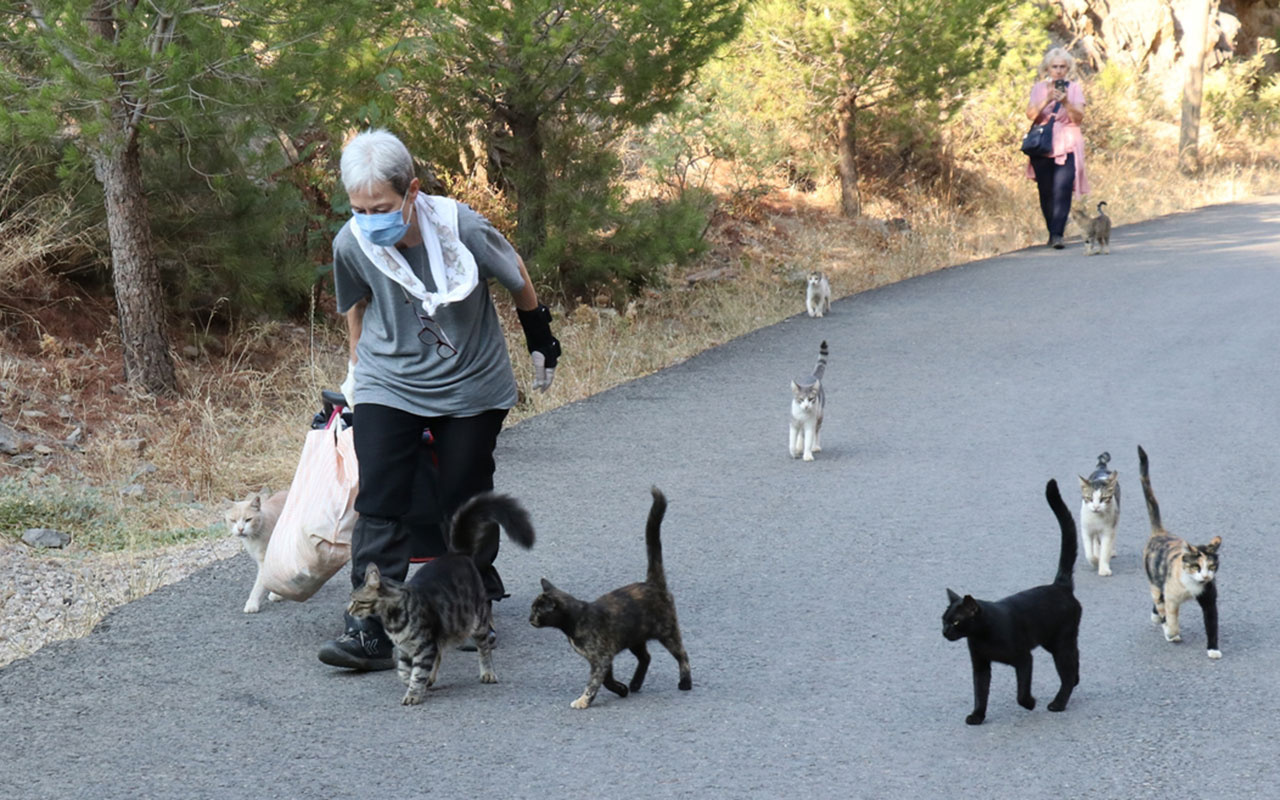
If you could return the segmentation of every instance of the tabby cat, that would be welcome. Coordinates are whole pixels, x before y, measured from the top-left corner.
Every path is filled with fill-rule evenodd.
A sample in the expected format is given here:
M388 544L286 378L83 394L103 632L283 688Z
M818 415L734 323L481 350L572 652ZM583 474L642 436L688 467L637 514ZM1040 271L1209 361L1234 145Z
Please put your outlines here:
M244 549L254 558L258 568L254 584L243 609L244 613L258 613L264 594L273 602L284 598L273 592L268 593L263 580L263 564L269 541L284 505L288 492L283 490L272 495L264 490L241 501L233 502L224 515L230 533L241 538Z
M831 310L831 289L828 277L822 271L814 271L809 273L807 280L806 297L806 310L809 317L822 317Z
M1159 508L1149 482L1147 453L1139 445L1140 475L1151 525L1151 532L1144 550L1144 562L1153 601L1152 621L1162 624L1166 641L1180 642L1179 612L1181 604L1194 597L1202 608L1207 638L1207 656L1212 659L1220 659L1222 654L1218 647L1218 633L1217 592L1214 580L1218 569L1218 552L1222 539L1216 535L1205 545L1195 546L1167 532L1162 525Z
M1106 467L1111 458L1107 451L1098 456L1097 466L1088 478L1080 477L1082 498L1081 513L1081 536L1087 560L1096 567L1100 576L1108 576L1112 574L1109 564L1113 554L1120 507L1120 488L1118 482L1118 473Z
M673 598L667 587L660 539L660 529L667 505L664 495L655 487L651 489L653 500L646 527L648 569L645 581L628 585L608 593L591 602L582 601L557 588L544 578L541 582L543 592L532 603L529 622L536 628L554 627L566 634L573 649L589 661L590 669L589 681L581 696L570 704L573 709L587 709L602 685L621 697L640 690L651 660L645 643L654 638L676 658L679 670L679 690L690 690L692 685L689 661L683 646ZM615 680L612 667L614 656L625 648L637 658L637 666L628 686Z
M1092 255L1096 253L1102 253L1109 254L1109 242L1111 230L1111 218L1101 209L1108 204L1104 201L1097 203L1097 216L1089 217L1087 213L1082 210L1073 211L1077 222L1085 232L1086 244L1085 255Z
M820 346L820 353L813 374L799 381L793 380L791 384L792 392L791 413L789 435L789 452L794 459L803 456L803 461L814 461L813 454L821 451L820 432L824 414L825 393L822 381L829 354L827 342L823 340Z
M1050 479L1045 488L1046 498L1059 523L1061 535L1061 548L1058 569L1053 583L1023 591L993 602L977 600L968 594L962 597L947 588L949 604L942 617L944 636L952 642L967 636L972 666L975 703L965 722L973 726L985 720L993 661L1008 664L1015 668L1017 680L1017 702L1026 709L1035 708L1035 698L1031 695L1032 651L1038 644L1052 654L1061 683L1058 693L1048 706L1049 711L1063 711L1079 679L1079 654L1077 641L1082 609L1074 595L1072 573L1077 551L1074 521L1061 497L1056 481Z
M416 705L425 699L426 689L435 683L445 648L471 638L479 654L481 682L496 683L491 657L496 640L492 627L492 607L474 558L487 547L493 548L494 522L502 527L513 542L527 549L533 545L535 534L526 511L512 497L486 492L467 501L454 515L446 535L449 552L423 565L406 583L382 576L376 564L367 567L363 585L353 590L347 613L359 619L377 615L394 646L398 674L408 687L401 704Z

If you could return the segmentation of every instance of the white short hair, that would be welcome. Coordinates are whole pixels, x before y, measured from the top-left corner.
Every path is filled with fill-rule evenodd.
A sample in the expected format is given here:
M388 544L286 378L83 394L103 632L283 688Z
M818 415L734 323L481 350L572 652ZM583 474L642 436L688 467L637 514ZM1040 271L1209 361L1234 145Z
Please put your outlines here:
M1075 63L1075 59L1068 50L1060 46L1054 46L1047 51L1040 66L1041 75L1048 74L1049 66L1051 62L1060 58L1067 61L1068 75L1074 71Z
M340 161L340 167L343 184L348 193L354 190L372 190L376 184L384 182L389 184L396 193L402 196L406 195L411 181L415 178L413 160L407 148L395 135L384 129L375 129L360 133L351 139L343 149Z

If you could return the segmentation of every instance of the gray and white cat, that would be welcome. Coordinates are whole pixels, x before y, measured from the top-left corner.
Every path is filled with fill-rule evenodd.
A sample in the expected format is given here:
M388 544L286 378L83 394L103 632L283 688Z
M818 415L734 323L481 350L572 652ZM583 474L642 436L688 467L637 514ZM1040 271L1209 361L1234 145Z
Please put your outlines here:
M828 278L822 271L814 271L809 273L807 280L806 297L806 310L809 317L822 317L831 310L831 290Z
M231 534L240 537L245 551L253 557L258 567L255 582L243 609L244 613L258 613L263 597L267 594L271 601L280 601L282 597L273 592L268 593L263 581L263 564L269 541L286 500L288 492L283 490L272 495L264 490L241 501L233 502L224 516Z
M1092 255L1096 253L1109 254L1109 241L1111 229L1111 218L1101 209L1108 204L1104 201L1097 203L1098 215L1091 218L1082 209L1074 212L1078 224L1084 229L1086 241L1085 255Z
M1120 511L1120 488L1118 482L1118 472L1109 469L1110 454L1104 451L1099 457L1094 471L1087 479L1079 476L1082 495L1081 518L1081 536L1085 554L1090 564L1096 566L1100 576L1110 576L1112 572L1109 563L1114 552L1117 524Z
M803 457L803 461L814 461L813 454L821 451L820 432L824 414L825 393L822 381L829 354L827 342L823 340L820 346L820 354L813 373L804 379L791 381L792 395L789 440L789 451L793 458Z

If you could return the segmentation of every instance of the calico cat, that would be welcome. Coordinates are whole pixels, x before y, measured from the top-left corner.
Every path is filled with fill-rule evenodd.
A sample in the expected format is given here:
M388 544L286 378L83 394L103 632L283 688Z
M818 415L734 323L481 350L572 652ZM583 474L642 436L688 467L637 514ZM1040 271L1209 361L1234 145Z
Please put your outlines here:
M673 598L668 589L662 559L660 528L667 504L664 496L655 486L651 491L653 499L646 526L648 569L645 581L628 585L608 593L591 602L582 601L557 588L544 578L541 582L543 592L532 603L529 622L536 628L554 627L566 634L573 649L589 661L590 669L589 681L582 695L571 703L573 709L587 709L602 685L621 697L640 690L650 662L646 642L654 638L676 658L679 670L679 690L690 690L692 686L689 662L683 646ZM628 687L614 679L612 664L615 655L625 649L636 656L638 663Z
M241 538L244 549L254 558L258 568L255 582L243 609L244 613L258 613L264 595L274 602L284 598L273 592L268 593L264 584L262 568L269 541L284 505L288 492L283 490L271 496L264 490L242 501L234 502L225 514L225 520L231 533Z
M825 393L822 381L829 354L827 342L823 340L820 346L819 358L812 374L800 381L793 380L791 384L792 392L791 413L789 433L789 451L793 459L803 456L803 461L814 461L813 454L821 451L820 432L824 414Z
M1222 539L1216 535L1205 545L1195 546L1167 532L1163 527L1158 505L1150 485L1147 454L1139 445L1140 476L1151 525L1151 532L1144 550L1144 562L1153 601L1152 621L1162 624L1166 641L1180 642L1179 612L1181 605L1188 599L1195 598L1203 612L1207 641L1207 656L1212 659L1220 659L1222 654L1218 647L1218 632L1217 593L1215 579L1218 568L1218 552Z
M1099 252L1109 254L1109 241L1111 229L1111 218L1101 209L1108 204L1104 201L1097 203L1098 216L1090 217L1082 210L1077 210L1073 212L1077 222L1085 232L1086 243L1085 256L1092 255Z
M1120 491L1117 472L1109 469L1110 454L1104 451L1098 458L1097 466L1088 478L1080 477L1082 498L1081 513L1081 536L1087 561L1097 567L1099 576L1108 576L1112 574L1109 563L1113 553L1120 506Z
M831 290L828 278L822 271L814 271L809 273L807 280L806 299L806 310L809 317L822 317L831 310Z
M1061 549L1057 573L1053 582L1014 594L994 602L977 600L968 594L962 597L947 588L949 604L942 617L944 636L952 642L967 636L972 666L975 701L974 709L964 720L971 725L981 724L985 719L993 661L1013 665L1017 678L1017 702L1026 709L1035 708L1035 698L1031 695L1032 651L1038 644L1052 654L1061 682L1060 689L1048 706L1049 711L1063 711L1079 679L1079 654L1077 641L1082 609L1073 592L1072 571L1077 552L1075 523L1060 495L1056 480L1050 480L1045 487L1045 496L1059 523L1061 535Z
M382 576L376 564L368 564L363 585L353 590L347 612L356 619L377 616L395 647L398 674L408 687L401 704L416 705L425 699L426 689L435 683L445 648L470 638L479 654L481 682L496 683L491 656L497 639L492 630L492 604L474 559L498 535L492 524L499 524L513 542L527 549L534 544L535 533L525 509L511 497L490 492L473 497L455 512L446 535L449 552L423 565L406 583Z

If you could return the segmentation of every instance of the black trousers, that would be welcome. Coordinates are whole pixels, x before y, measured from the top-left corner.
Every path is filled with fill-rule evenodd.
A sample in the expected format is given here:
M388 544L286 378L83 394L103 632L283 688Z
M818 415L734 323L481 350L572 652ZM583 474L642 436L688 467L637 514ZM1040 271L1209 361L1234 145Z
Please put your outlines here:
M1050 236L1063 236L1070 211L1075 177L1074 153L1067 155L1065 163L1058 166L1052 157L1034 157L1030 160L1037 184L1041 209Z
M493 489L494 448L508 410L494 409L472 417L425 417L382 405L360 404L354 408L354 443L359 466L360 489L354 506L361 516L352 534L352 586L362 585L367 564L376 563L383 574L401 581L406 576L411 556L443 554L445 546L439 535L439 524L471 497ZM502 597L502 581L492 564L498 553L498 537L475 558L491 597ZM433 440L428 450L424 442L424 429L429 429Z

